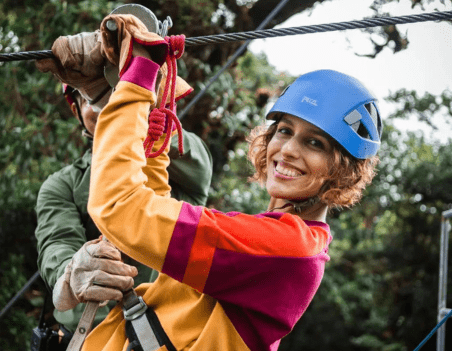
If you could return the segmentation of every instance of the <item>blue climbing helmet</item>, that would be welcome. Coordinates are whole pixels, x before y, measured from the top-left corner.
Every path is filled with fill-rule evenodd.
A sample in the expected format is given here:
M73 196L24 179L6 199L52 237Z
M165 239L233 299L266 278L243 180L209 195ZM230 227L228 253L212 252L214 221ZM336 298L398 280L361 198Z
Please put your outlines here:
M316 126L332 137L354 157L360 159L366 159L376 155L380 145L382 130L382 125L376 97L356 79L348 75L332 70L319 70L302 75L286 88L267 115L267 119L274 119L278 113L289 114L300 118Z

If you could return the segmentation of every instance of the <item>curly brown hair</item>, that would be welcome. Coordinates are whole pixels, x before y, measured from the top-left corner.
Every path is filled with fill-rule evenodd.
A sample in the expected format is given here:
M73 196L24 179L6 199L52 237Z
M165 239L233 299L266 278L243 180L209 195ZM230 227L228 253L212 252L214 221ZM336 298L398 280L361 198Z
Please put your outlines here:
M331 208L351 207L361 199L363 190L370 184L376 173L375 169L379 161L378 155L367 159L357 159L353 157L340 145L334 139L328 138L333 146L333 151L330 162L330 172L320 180L327 182L327 186L323 187L319 196L321 201ZM269 126L260 126L253 129L247 139L249 143L248 159L250 160L255 168L255 174L248 179L251 181L256 181L264 184L267 178L267 146L277 130L278 122L278 121Z

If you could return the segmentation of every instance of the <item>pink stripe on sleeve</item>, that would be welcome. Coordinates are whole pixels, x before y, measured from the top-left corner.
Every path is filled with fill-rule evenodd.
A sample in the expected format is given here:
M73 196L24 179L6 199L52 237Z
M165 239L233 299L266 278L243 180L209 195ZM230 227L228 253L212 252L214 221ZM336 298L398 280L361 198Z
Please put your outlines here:
M130 64L125 73L121 76L120 80L130 82L149 90L155 92L155 88L158 71L160 67L154 62L146 58L138 56L139 57L133 57Z
M201 206L193 206L184 202L182 206L180 214L175 226L162 269L162 273L166 274L179 281L183 280L185 272L189 259L197 228L203 209Z

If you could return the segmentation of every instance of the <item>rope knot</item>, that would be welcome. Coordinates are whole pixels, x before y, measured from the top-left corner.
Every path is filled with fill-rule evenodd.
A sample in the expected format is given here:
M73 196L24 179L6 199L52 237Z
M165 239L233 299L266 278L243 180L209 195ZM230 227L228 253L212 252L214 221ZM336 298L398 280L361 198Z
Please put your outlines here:
M149 119L149 124L148 135L144 143L145 152L146 158L153 158L160 155L168 145L172 132L174 123L178 133L178 149L181 156L183 153L182 128L180 122L175 114L170 110L166 108L152 109ZM152 148L155 142L160 139L164 132L166 132L166 136L163 144L158 151L152 153ZM164 127L166 122L166 128Z
M158 109L153 109L150 114L149 117L149 125L148 136L151 140L156 141L163 135L165 125L166 115L163 111L161 111Z
M178 59L183 55L185 46L185 35L178 35L176 36L165 37L165 42L166 40L169 44L169 54L177 59Z

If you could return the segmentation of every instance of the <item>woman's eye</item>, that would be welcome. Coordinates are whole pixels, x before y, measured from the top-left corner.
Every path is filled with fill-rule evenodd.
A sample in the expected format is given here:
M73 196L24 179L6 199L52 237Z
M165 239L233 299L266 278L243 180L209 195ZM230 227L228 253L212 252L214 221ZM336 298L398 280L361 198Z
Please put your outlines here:
M324 149L322 148L324 148L324 144L320 141L316 139L311 139L310 141L309 139L309 144L310 144L315 147L318 148Z
M281 134L290 134L290 129L283 127L279 127L281 128L278 128L277 132Z

